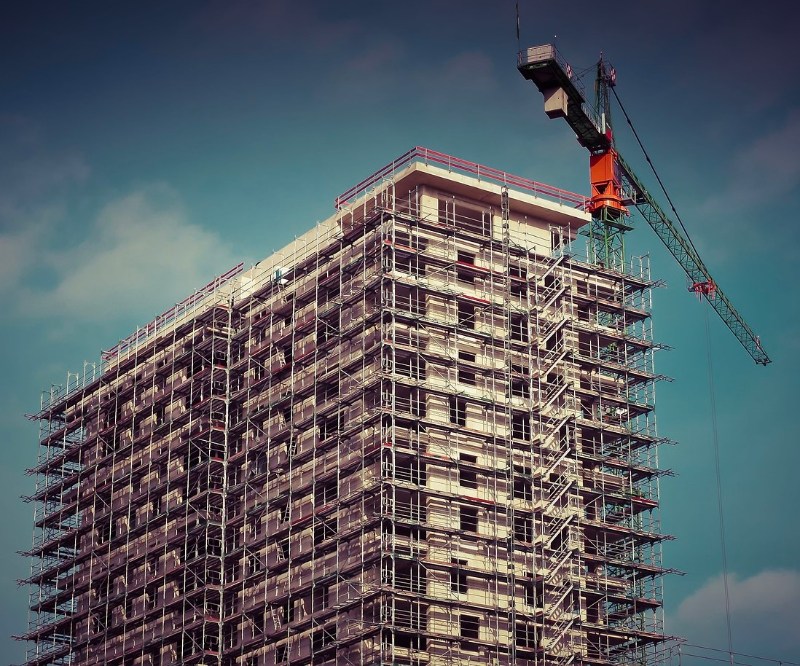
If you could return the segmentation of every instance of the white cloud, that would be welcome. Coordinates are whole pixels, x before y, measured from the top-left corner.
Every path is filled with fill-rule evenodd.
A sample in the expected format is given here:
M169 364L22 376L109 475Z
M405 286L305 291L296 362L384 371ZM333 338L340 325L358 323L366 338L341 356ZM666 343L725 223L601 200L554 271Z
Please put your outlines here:
M800 112L796 111L789 116L783 126L772 132L757 139L737 159L737 176L742 185L748 185L760 194L754 200L758 203L763 197L779 195L791 190L800 184L800 163L797 158L800 147Z
M19 257L29 252L28 261L38 261L40 266L49 270L54 279L45 285L21 285L20 311L30 316L58 316L83 320L107 320L138 315L146 317L186 296L235 263L230 247L214 233L190 223L178 198L167 186L158 185L144 188L109 202L99 213L78 243L66 248L43 247L44 235L39 233L39 246L24 235L18 238Z
M0 294L4 291L11 291L17 288L22 275L29 269L30 262L34 260L37 244L43 233L44 224L30 224L29 226L13 230L9 229L0 234Z
M98 212L90 206L97 195L88 188L91 170L81 154L71 150L53 149L43 139L38 125L26 118L0 115L0 178L5 185L0 192L0 298L5 312L30 317L59 317L63 324L81 321L146 319L173 304L237 263L229 246L215 233L191 223L177 194L164 184L145 186L109 201Z
M800 161L796 158L800 150L800 110L788 115L780 125L738 147L732 157L720 187L707 188L708 194L692 210L690 219L703 222L704 233L695 239L702 255L713 263L740 261L754 249L769 248L784 261L795 260L798 251L797 244L791 241L794 223L792 216L776 214L767 206L774 205L779 209L795 200L800 190ZM768 244L767 239L780 237L790 238L787 242ZM711 241L721 235L728 239L740 239L737 243Z
M800 625L800 571L780 569L763 571L748 578L740 578L734 574L729 576L729 593L734 651L785 660L795 660L800 650L800 634L797 630ZM683 601L668 622L667 631L684 637L691 643L724 649L727 645L724 585L722 575L711 579Z

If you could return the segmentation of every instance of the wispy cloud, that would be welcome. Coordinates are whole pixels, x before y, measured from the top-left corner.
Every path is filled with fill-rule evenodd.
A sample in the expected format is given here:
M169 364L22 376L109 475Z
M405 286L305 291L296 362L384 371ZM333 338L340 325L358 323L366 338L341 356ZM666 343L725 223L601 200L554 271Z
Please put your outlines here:
M781 659L794 659L800 650L800 634L796 631L800 623L800 571L782 569L762 571L746 579L734 575L729 576L730 604L734 651ZM711 579L681 603L667 628L668 632L686 637L692 643L725 649L727 642L724 587L722 575Z
M709 212L734 212L744 206L750 208L766 204L771 200L789 193L800 185L800 161L797 156L800 152L800 111L795 111L789 115L781 126L768 133L761 135L740 149L731 163L728 186L720 193L716 193L704 202L704 208Z
M794 202L800 191L800 161L796 158L800 151L800 111L795 111L787 116L779 126L750 140L739 147L730 159L727 167L722 173L724 179L718 187L707 189L707 195L691 208L691 219L702 220L707 229L706 238L713 238L722 232L727 239L739 238L739 243L700 242L706 256L718 262L734 260L739 261L744 253L767 246L781 254L782 260L791 260L797 257L798 245L791 240L795 221L791 216L773 214L774 209L785 209L786 202ZM779 245L764 243L765 234L787 239Z
M23 117L0 117L0 177L4 184L0 192L0 295L7 312L31 318L57 315L63 322L129 319L133 316L147 317L160 308L165 309L237 262L229 245L213 232L191 222L178 194L165 184L148 185L111 198L98 210L88 202L99 194L91 188L91 169L83 156L74 151L54 149L47 143L37 125Z
M155 308L166 307L235 263L232 251L216 234L190 223L177 195L167 185L152 185L122 196L105 205L77 243L65 248L47 246L46 235L21 233L11 238L10 246L16 250L17 261L46 269L52 279L35 283L25 271L17 271L18 312L31 317L56 315L75 320L111 320L140 313L144 316Z

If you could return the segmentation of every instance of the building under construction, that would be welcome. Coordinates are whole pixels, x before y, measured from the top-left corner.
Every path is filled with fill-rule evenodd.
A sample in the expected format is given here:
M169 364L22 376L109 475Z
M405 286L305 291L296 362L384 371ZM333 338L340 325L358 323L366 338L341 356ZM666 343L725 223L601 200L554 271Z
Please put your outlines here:
M658 660L662 643L660 535L650 305L651 280L645 260L629 260L622 272L582 258L580 231L590 222L584 197L417 147L337 199L335 215L247 272L238 266L103 355L101 366L46 394L39 413L41 441L35 475L35 532L32 551L28 665L311 664L380 665L521 664L649 664Z

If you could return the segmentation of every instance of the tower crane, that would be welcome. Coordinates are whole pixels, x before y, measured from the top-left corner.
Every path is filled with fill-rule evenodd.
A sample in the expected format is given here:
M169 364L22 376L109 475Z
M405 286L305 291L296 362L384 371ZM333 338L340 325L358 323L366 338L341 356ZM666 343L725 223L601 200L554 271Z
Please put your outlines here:
M766 365L771 362L759 339L719 287L697 252L689 237L672 222L617 150L611 125L610 94L615 94L616 72L601 58L597 66L594 109L588 104L582 86L573 75L572 69L551 43L522 50L518 56L518 69L523 76L534 83L543 95L545 112L551 118L564 118L575 133L580 144L589 149L591 192L588 210L593 215L589 230L590 260L621 271L624 264L624 234L633 228L629 221L629 207L636 208L682 267L690 281L690 290L705 298L757 364Z

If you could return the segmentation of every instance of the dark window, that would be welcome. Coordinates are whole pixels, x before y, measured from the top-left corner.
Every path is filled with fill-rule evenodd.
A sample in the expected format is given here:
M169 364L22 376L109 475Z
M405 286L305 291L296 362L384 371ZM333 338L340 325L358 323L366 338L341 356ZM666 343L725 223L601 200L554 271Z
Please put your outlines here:
M458 324L463 327L466 328L474 329L476 320L475 311L475 306L471 303L460 301L458 303Z
M395 237L395 241L397 245L418 250L424 250L427 245L425 238L421 238L415 233L410 231L403 231L396 228L394 233Z
M427 415L426 393L421 389L414 387L397 386L395 390L395 404L398 411L408 412L417 417L423 418Z
M528 542L533 542L534 538L533 520L532 516L525 515L521 516L514 516L513 527L514 536L517 541Z
M476 354L463 351L458 351L458 357L460 361L464 361L470 363L476 363Z
M226 649L231 649L235 645L236 639L236 628L232 625L225 625L223 628L223 647ZM156 661L152 661L149 663L153 664L157 663Z
M515 644L519 647L530 648L536 648L537 644L536 631L535 626L524 623L517 623L516 630Z
M473 469L466 468L460 465L458 470L459 476L459 483L462 487L471 488L477 488L477 472ZM459 457L460 462L469 465L475 465L477 461L477 457L473 455L461 453Z
M476 373L473 367L467 366L462 366L458 368L458 380L463 383L472 385L476 385ZM468 364L474 364L476 360L476 355L471 353L461 351L458 354L458 358L460 362L464 362Z
M290 543L288 538L278 542L278 548L279 558L284 560L289 558L290 552Z
M250 555L248 558L247 575L252 575L262 570L262 563L257 555Z
M97 538L97 542L100 544L105 544L110 540L116 538L117 532L116 520L109 520L109 522L105 522L96 530ZM152 513L156 514L155 509Z
M324 482L318 482L315 486L315 503L317 507L322 506L331 502L338 498L338 483L335 478Z
M418 389L412 389L410 396L410 410L413 415L418 417L423 418L427 415L427 411L426 394Z
M528 381L524 379L513 379L511 385L511 395L524 398L530 398L530 391Z
M253 359L253 378L255 382L262 380L265 377L266 373L264 366L260 363L257 360Z
M416 356L410 356L406 357L398 356L396 360L396 364L395 370L397 374L406 376L415 379L425 379L425 361Z
M551 335L547 338L545 342L545 346L546 350L550 351L562 348L563 342L563 328L557 330Z
M560 278L555 275L551 273L544 278L544 286L549 289L555 289L560 288L561 282Z
M394 475L396 479L418 485L425 485L427 481L426 467L426 463L420 461L414 458L410 458L398 457L394 470Z
M517 499L522 499L527 501L531 501L533 497L532 489L531 472L530 468L525 468L515 465L514 468L513 497Z
M456 272L457 280L460 282L471 286L475 284L475 277L470 271L463 268L459 268Z
M522 439L520 440L530 441L531 435L531 429L529 417L527 413L523 413L519 414L513 414L512 419L512 437L516 439Z
M281 664L286 663L287 659L287 644L283 644L276 647L275 656L275 664ZM254 661L254 665L258 662Z
M467 573L460 567L468 565L466 560L452 559L451 564L450 577L451 591L456 593L463 594L468 592Z
M467 368L460 367L458 370L458 381L465 384L472 385L476 385L476 374L474 370Z
M248 462L248 477L257 476L266 473L268 469L268 457L264 451L260 451L254 454L251 453Z
M294 622L294 600L290 597L280 605L280 612L284 622Z
M531 580L524 583L525 602L528 606L541 609L544 605L544 590L542 581L535 581Z
M321 306L333 300L339 296L340 292L340 288L339 284L332 284L324 288L320 288L318 298L318 304Z
M144 597L145 605L145 610L150 610L155 609L158 601L158 588L155 586L151 586L146 588Z
M319 435L319 439L323 441L337 434L339 429L338 414L336 414L331 417L322 420L318 427Z
M518 266L509 266L510 294L524 297L527 293L527 270Z
M313 587L312 592L312 612L314 612L327 608L329 601L329 586L318 584Z
M333 379L328 382L318 384L316 396L316 401L318 405L322 405L326 402L336 400L339 396L340 387L339 382L335 379Z
M535 586L533 582L525 582L524 585L524 596L526 605L532 607L536 607L536 593Z
M462 531L477 532L478 524L478 508L462 506L460 510L460 528Z
M475 254L467 251L459 250L457 253L457 260L460 262L472 265L474 265L475 261Z
M460 621L460 634L462 638L477 640L479 637L480 617L467 615L462 614L459 619Z
M424 263L418 255L409 255L405 256L398 253L395 260L395 266L397 270L408 273L413 276L423 275L425 271Z
M450 422L462 427L466 425L466 401L451 396L449 400L449 414Z
M319 545L325 541L334 537L337 532L337 521L335 517L322 521L321 521L316 524L314 528L313 542L315 546Z
M312 651L320 651L334 643L336 639L335 629L335 625L317 630L312 635Z
M522 315L512 315L510 319L509 330L509 336L511 340L522 342L528 342L529 340L527 321Z
M391 584L398 589L420 593L424 592L426 588L426 575L425 570L419 562L413 563L402 561L398 561L395 566L393 576L391 569L384 571L384 580L387 584Z
M458 367L458 380L464 384L468 384L475 385L475 369L467 365ZM471 354L468 352L458 352L458 360L467 363L475 363L475 354Z
M396 307L400 310L416 314L425 315L425 297L423 292L417 288L410 288L397 286L395 294Z
M458 206L455 212L456 222L458 227L465 232L487 236L491 234L491 216L489 213L464 207L465 206Z
M337 336L339 327L338 316L329 316L319 320L317 326L317 341L320 345Z

